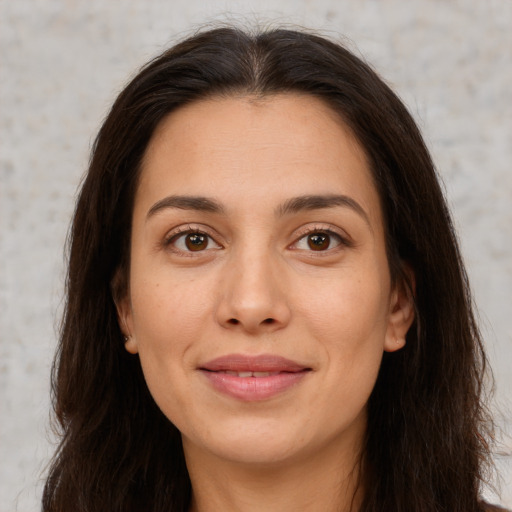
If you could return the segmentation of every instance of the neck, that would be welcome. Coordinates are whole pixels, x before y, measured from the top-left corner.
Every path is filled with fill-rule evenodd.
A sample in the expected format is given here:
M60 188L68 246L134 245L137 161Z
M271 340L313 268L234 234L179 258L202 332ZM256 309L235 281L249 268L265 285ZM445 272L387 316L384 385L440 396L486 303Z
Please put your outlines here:
M185 450L193 492L190 512L216 512L220 510L224 512L254 512L264 510L268 512L295 512L299 510L303 512L358 512L362 501L363 489L359 482L360 468L359 456L352 449L350 454L343 450L329 450L325 453L317 452L301 459L269 464L248 465L243 463L221 460L214 456L196 455L193 447L189 446ZM184 447L188 444L184 439Z

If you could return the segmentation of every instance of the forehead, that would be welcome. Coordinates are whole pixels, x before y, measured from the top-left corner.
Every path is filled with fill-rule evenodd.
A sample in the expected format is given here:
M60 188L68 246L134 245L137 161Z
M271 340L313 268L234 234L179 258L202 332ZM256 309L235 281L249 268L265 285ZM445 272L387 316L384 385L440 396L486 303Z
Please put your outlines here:
M323 154L327 159L331 155L325 153L326 147L334 141L335 146L343 139L358 157L366 161L365 154L349 127L342 121L341 116L323 101L315 96L296 93L288 93L266 96L218 96L196 101L178 108L163 119L157 127L145 153L144 164L151 160L156 151L161 151L163 146L179 150L184 142L193 153L202 152L207 143L216 143L219 150L230 146L231 154L236 154L237 145L245 152L252 149L262 150L265 146L270 150L278 144L286 145L295 150L297 156L305 157L308 152L313 156Z
M365 152L339 115L321 100L312 96L296 94L283 94L261 98L248 97L217 97L192 103L182 107L167 116L156 129L145 154L137 197L151 203L170 193L189 194L220 197L221 201L235 201L245 197L262 204L304 194L319 194L338 193L352 195L378 223L381 219L379 201Z

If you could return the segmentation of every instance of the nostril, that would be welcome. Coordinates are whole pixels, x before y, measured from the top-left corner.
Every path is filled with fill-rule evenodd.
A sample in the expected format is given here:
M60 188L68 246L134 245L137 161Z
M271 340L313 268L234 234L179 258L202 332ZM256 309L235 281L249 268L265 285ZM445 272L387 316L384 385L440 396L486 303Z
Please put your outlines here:
M261 321L260 325L265 324L272 325L276 323L276 321L274 318L270 318L270 317ZM235 318L232 318L227 321L227 324L234 325L232 326L241 324L241 321Z

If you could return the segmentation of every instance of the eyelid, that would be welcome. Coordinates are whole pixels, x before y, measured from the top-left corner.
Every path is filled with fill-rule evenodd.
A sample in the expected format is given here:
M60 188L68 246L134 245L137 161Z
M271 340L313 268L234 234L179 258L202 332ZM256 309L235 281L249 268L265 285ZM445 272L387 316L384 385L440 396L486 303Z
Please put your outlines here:
M189 256L198 256L203 253L213 250L218 250L223 248L223 245L217 241L217 237L212 234L210 229L201 225L186 224L188 225L181 225L169 231L165 236L163 240L162 245L172 251L179 254ZM210 241L214 243L217 247L207 248L201 251L185 251L178 248L174 245L174 242L183 236L188 235L189 234L199 234L208 237Z
M294 241L288 246L291 250L298 242L309 235L317 233L324 233L328 235L333 235L338 238L339 238L341 246L350 247L354 247L354 242L346 232L337 226L327 223L317 223L313 224L309 224L298 229L294 234ZM307 251L319 256L323 254L329 253L337 249L339 246L323 251Z

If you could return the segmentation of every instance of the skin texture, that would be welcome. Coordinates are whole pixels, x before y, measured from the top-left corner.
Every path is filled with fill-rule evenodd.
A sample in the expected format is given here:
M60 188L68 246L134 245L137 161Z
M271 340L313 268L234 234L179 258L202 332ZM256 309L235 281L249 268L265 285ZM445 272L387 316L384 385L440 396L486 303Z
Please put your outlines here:
M134 207L128 296L118 303L120 323L128 338L126 350L139 355L147 384L161 411L180 429L193 489L192 510L350 510L351 497L357 510L356 481L359 457L366 425L366 403L374 385L383 353L400 349L413 319L412 301L402 286L392 286L385 249L385 234L379 200L363 150L338 117L317 98L288 94L260 99L250 97L216 98L193 103L169 115L159 126L146 152ZM297 384L265 400L245 401L215 390L200 368L210 360L230 354L256 355L269 354L288 358L309 369ZM350 198L341 204L311 208L283 208L293 197L335 195ZM188 206L172 207L165 197L200 196L215 202L221 211L205 211ZM327 235L329 245L313 251L311 244L313 234ZM197 240L190 232L206 237L195 252L189 250Z

